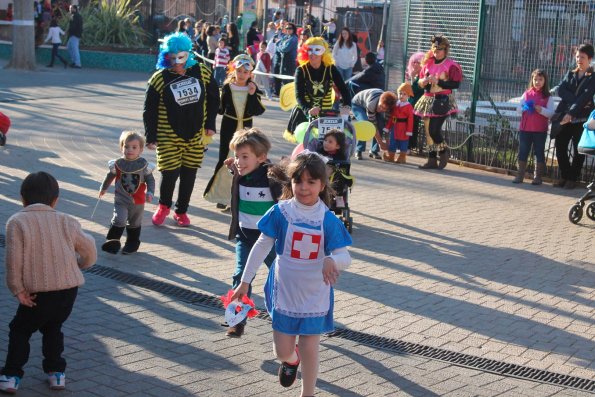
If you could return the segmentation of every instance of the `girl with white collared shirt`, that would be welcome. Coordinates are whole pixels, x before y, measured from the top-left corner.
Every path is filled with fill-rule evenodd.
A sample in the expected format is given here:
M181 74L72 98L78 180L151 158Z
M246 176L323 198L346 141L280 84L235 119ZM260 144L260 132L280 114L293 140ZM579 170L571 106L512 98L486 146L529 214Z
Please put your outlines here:
M69 65L67 62L58 52L59 47L62 43L61 36L65 35L65 33L58 25L56 19L53 19L50 24L50 27L48 31L48 34L44 42L47 42L51 40L52 46L52 51L50 63L46 67L53 67L54 61L57 56L63 63L65 68Z

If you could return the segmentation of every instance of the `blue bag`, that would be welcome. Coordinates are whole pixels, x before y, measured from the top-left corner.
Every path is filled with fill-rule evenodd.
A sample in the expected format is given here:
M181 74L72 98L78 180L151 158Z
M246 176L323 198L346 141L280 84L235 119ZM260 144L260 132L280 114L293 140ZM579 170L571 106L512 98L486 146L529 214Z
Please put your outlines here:
M584 130L579 141L578 146L578 152L582 154L591 155L595 155L595 130L588 129L588 125L590 121L592 121L595 117L595 111L592 112L587 121L584 125Z

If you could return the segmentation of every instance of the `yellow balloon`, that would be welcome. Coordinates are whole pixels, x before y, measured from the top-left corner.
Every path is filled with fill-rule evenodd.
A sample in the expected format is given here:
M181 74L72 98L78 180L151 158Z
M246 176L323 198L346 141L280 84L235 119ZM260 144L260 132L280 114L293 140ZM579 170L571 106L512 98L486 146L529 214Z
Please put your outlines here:
M295 93L295 86L294 81L290 83L286 84L281 88L279 96L281 109L285 111L289 111L293 109L297 104Z
M370 140L375 137L376 132L376 128L374 124L368 121L357 121L352 123L355 130L357 140L366 141Z

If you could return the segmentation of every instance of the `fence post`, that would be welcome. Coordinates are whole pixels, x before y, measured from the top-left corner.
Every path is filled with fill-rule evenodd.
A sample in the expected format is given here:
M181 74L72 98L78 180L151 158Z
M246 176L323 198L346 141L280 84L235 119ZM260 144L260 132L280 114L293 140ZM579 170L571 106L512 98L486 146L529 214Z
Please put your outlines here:
M476 45L475 60L473 71L473 82L470 115L470 133L473 133L476 119L476 110L479 93L481 69L483 42L485 27L485 21L486 11L485 0L479 0L479 8L478 33ZM468 162L472 157L472 150L473 146L472 142L473 138L470 138L467 145L467 150Z
M408 0L406 5L405 28L403 55L403 66L404 64L402 75L402 81L405 81L405 76L408 64L408 44L409 32L410 14L411 0Z

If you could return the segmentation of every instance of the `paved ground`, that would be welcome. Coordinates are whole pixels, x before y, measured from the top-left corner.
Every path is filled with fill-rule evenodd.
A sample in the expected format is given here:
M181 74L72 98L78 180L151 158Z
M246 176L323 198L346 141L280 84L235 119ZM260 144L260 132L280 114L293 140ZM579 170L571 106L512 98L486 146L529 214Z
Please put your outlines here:
M549 186L511 185L509 177L450 165L442 173L417 170L418 158L403 167L366 159L353 165L352 170L357 179L351 198L354 220L353 266L341 276L336 295L336 325L361 332L589 379L595 378L595 273L593 239L595 223L587 219L574 226L567 221L567 209L583 191L560 191ZM227 340L221 327L222 313L211 307L190 304L144 289L89 273L66 329L69 386L63 394L99 396L134 395L266 396L299 394L297 385L285 391L274 381L277 366L272 355L270 324L265 320L252 320L242 340ZM12 116L13 124L6 147L0 149L0 225L19 208L18 191L21 179L30 171L44 169L57 176L62 187L59 209L77 216L99 244L104 238L111 215L111 194L100 203L94 218L90 219L108 160L118 156L117 137L124 128L142 129L141 112L147 75L93 70L41 69L37 72L0 72L0 110ZM437 395L524 396L581 395L586 393L542 383L507 378L413 355L400 355L337 338L323 338L319 395L359 396L406 395L432 396ZM190 212L193 226L181 230L170 220L159 230L149 223L153 205L147 205L140 254L130 257L101 253L97 263L208 295L219 295L228 291L234 256L234 244L226 240L229 218L200 197L215 164L218 145L214 142L200 171ZM279 138L288 115L270 103L267 112L254 123L268 133L274 142L273 160L291 152L291 146ZM40 368L39 337L34 337L31 359L19 395L47 395ZM5 289L0 289L0 299L7 303L0 307L0 358L5 354L8 322L17 304ZM263 270L256 279L255 292L260 291L265 275Z

